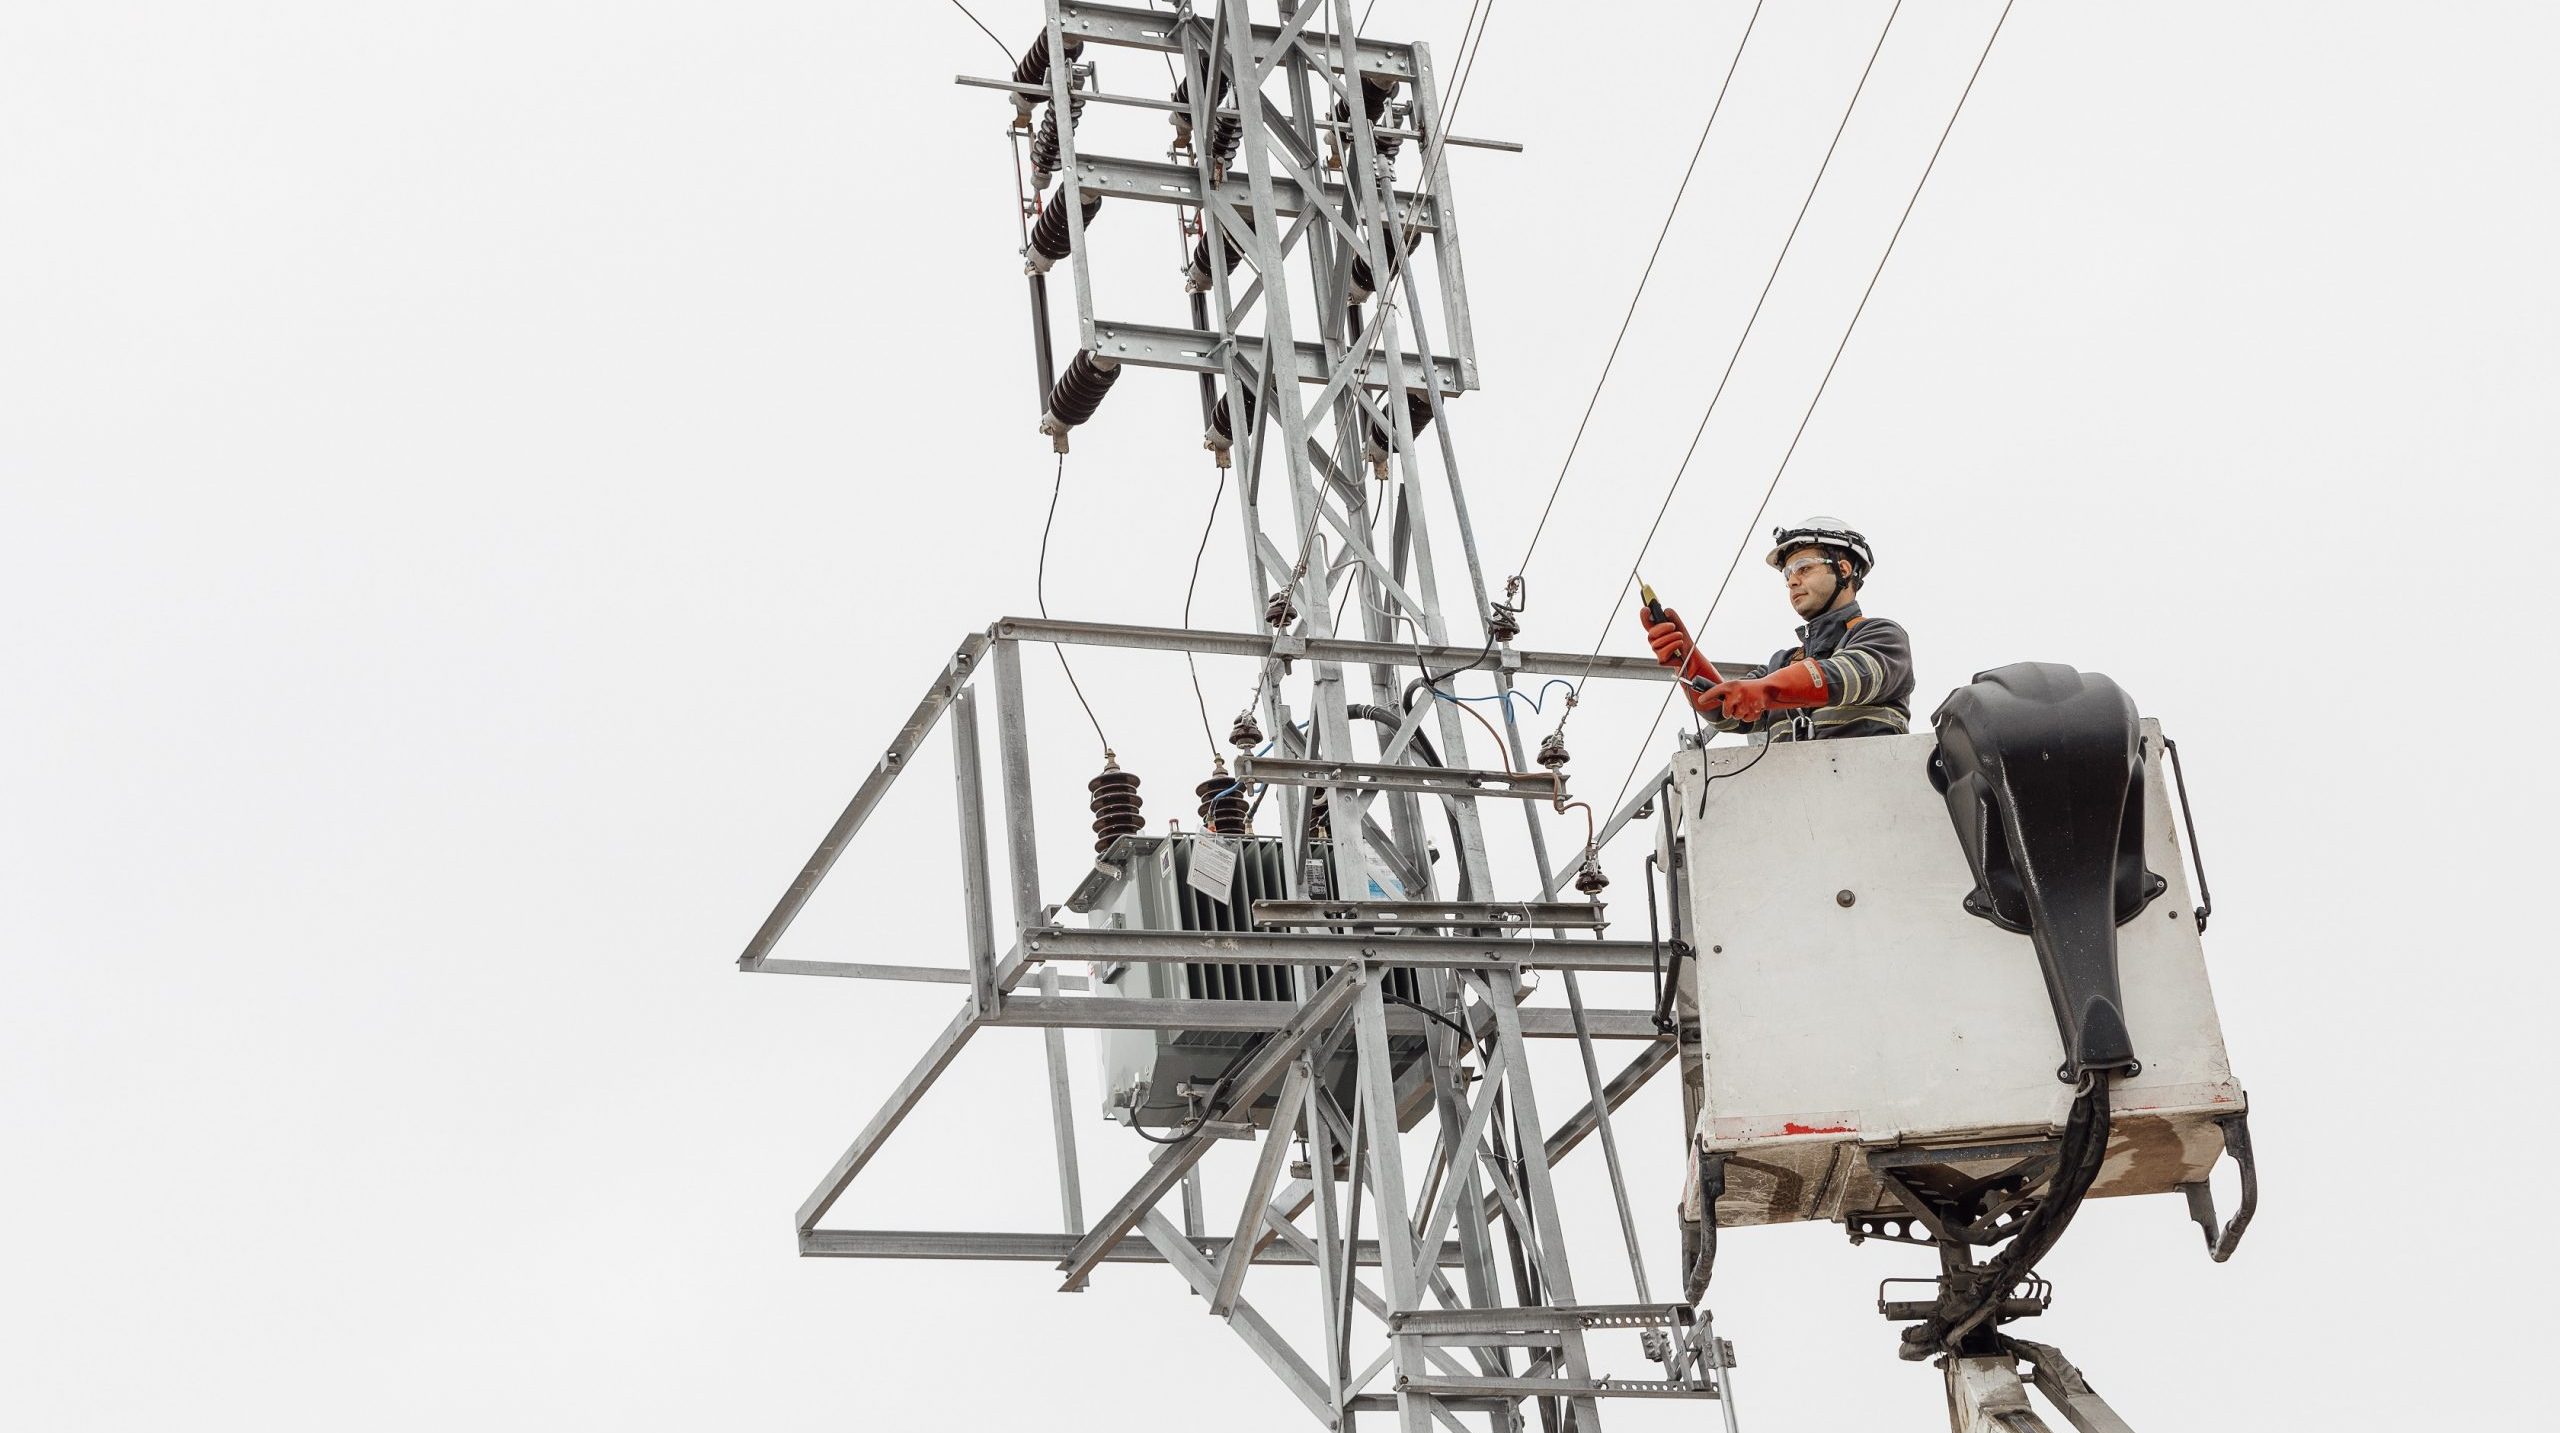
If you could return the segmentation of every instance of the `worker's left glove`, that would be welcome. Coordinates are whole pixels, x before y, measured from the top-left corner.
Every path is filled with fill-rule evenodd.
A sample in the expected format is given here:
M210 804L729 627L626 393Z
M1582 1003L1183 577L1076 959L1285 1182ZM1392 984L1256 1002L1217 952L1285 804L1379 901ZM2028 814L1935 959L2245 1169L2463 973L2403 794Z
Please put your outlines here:
M1742 722L1754 721L1768 711L1818 707L1830 701L1826 678L1817 662L1807 659L1789 665L1763 677L1727 681L1714 686L1698 700L1698 704L1721 704L1725 717Z

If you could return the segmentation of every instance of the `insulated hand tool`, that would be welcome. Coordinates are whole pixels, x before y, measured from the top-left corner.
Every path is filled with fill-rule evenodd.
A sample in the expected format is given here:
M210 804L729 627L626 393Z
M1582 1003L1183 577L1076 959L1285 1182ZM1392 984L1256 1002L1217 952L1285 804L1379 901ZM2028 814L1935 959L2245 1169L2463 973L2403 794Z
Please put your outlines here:
M1638 615L1646 626L1648 641L1658 662L1675 670L1693 708L1704 714L1715 704L1706 700L1706 690L1725 681L1715 667L1700 654L1677 613L1664 607L1649 584L1639 585L1643 604Z

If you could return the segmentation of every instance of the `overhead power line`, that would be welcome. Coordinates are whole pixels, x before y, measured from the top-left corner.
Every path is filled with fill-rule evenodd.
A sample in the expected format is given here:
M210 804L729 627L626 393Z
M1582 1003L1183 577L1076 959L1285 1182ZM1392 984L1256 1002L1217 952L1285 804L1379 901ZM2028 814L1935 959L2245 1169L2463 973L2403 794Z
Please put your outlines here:
M1593 389L1520 563L1514 570L1515 577L1524 577L1587 429L1601 392L1605 387L1701 157L1766 0L1757 0L1699 135Z
M1910 196L1869 279L1818 384L1761 499L1698 630L1712 617L1726 590L1788 466L1824 393L1931 174L2003 27L2015 0L2005 0L2004 6Z
M1817 386L1747 526L1708 609L1693 630L1701 638L1752 539L1833 376L1864 311L1934 169L2016 1L2006 1L1904 207ZM1679 690L1675 684L1668 691L1639 747L1639 756L1612 803L1613 811L1623 798L1653 741L1671 696Z
M1821 162L1715 386L1620 589L1611 600L1609 613L1593 646L1582 677L1587 680L1628 592L1634 587L1641 565L1682 482L1761 313L1823 182L1901 8L1903 0L1896 0L1866 61L1859 80L1839 120ZM1560 726L1569 721L1573 709L1569 707Z

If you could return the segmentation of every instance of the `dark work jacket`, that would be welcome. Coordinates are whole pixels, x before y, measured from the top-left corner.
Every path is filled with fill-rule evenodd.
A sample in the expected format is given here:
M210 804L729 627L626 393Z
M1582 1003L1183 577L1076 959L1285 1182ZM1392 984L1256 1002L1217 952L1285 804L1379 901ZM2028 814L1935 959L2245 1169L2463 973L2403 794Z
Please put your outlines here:
M1776 653L1767 664L1741 672L1723 674L1729 679L1757 678L1811 657L1821 668L1830 694L1827 705L1804 711L1771 711L1750 724L1723 718L1707 719L1718 730L1728 732L1767 732L1771 740L1798 740L1808 726L1810 738L1825 739L1902 733L1908 731L1914 682L1908 633L1892 619L1867 618L1854 601L1825 613L1798 629L1799 646Z

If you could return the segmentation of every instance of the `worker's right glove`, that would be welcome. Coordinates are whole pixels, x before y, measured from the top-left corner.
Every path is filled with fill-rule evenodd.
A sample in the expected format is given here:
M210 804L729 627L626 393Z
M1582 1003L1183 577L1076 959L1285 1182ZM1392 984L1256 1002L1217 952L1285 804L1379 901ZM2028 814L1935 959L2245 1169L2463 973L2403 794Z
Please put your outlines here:
M1727 717L1748 723L1771 711L1817 707L1829 704L1830 692L1820 665L1809 659L1791 663L1768 675L1725 682L1692 699L1694 706L1703 701L1712 701L1722 706Z

